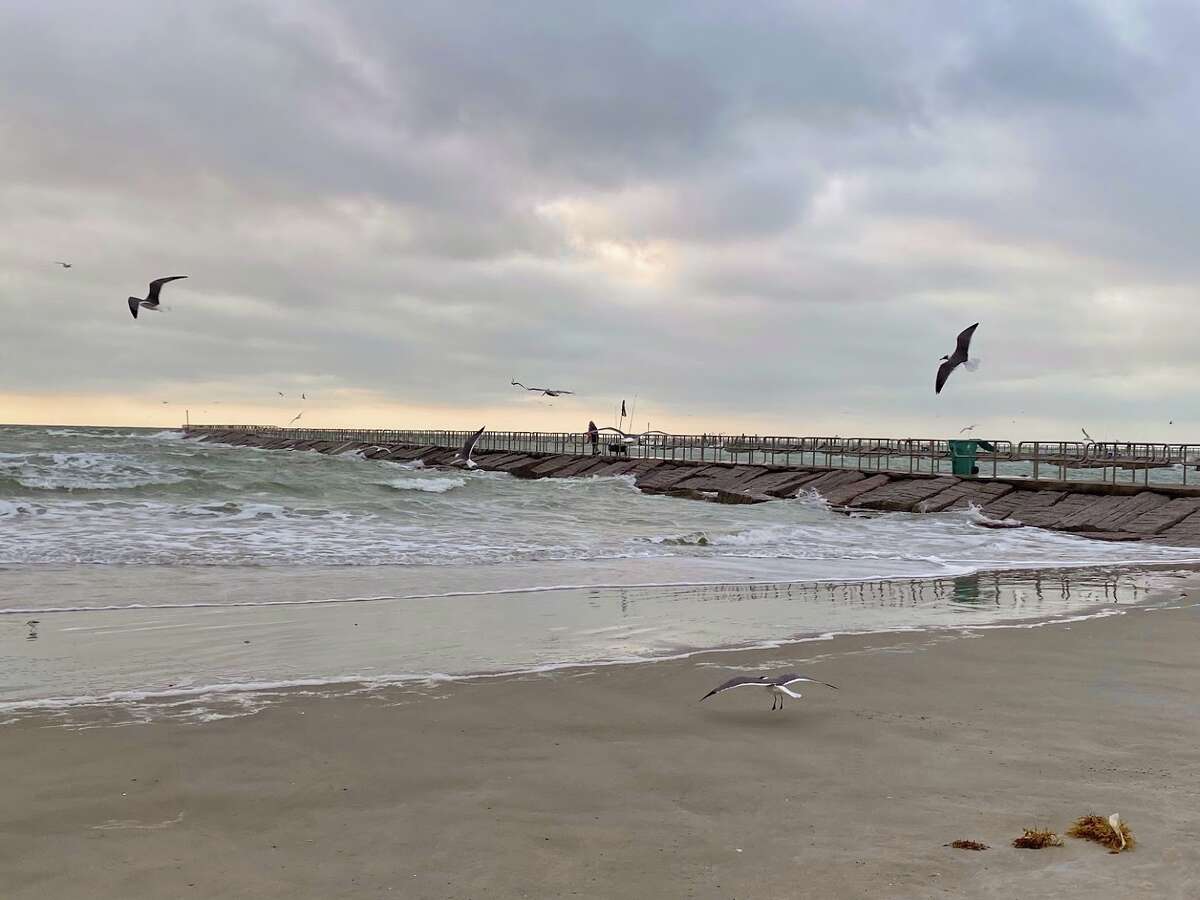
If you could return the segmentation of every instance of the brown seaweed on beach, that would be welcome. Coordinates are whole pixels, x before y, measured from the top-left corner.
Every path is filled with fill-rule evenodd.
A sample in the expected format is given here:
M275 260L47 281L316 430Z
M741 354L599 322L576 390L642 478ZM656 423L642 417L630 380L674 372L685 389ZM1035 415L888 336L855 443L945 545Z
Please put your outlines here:
M1107 819L1099 815L1089 814L1078 818L1067 832L1071 836L1096 842L1108 848L1111 853L1115 854L1127 849L1131 849L1137 844L1134 836L1128 826L1115 814Z
M1038 828L1032 829L1026 828L1023 835L1013 840L1012 847L1026 849L1040 849L1053 846L1062 846L1063 840L1055 833L1048 829Z
M950 847L957 849L979 851L989 849L988 845L978 841L967 839L958 839L944 845Z

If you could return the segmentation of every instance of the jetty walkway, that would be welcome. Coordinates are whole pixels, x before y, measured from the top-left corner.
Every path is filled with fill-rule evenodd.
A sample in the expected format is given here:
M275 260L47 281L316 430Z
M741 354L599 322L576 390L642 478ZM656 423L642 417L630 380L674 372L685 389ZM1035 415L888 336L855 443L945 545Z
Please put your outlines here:
M994 449L977 453L978 476L951 475L950 443L943 440L649 434L632 438L604 429L596 446L582 433L485 432L472 457L482 470L507 472L522 479L629 475L642 492L727 503L759 503L816 491L832 508L929 513L974 505L990 520L1069 532L1107 541L1151 541L1181 546L1200 546L1200 472L1194 471L1200 446L1176 444L1083 444L1076 442L988 442ZM280 428L269 425L189 425L184 428L186 438L268 450L303 450L330 454L357 453L367 458L448 466L466 432Z

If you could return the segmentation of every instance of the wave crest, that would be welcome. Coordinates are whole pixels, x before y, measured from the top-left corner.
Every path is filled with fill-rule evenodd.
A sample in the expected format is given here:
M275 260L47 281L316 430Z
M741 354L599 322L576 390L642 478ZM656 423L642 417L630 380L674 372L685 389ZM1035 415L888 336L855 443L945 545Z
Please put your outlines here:
M383 486L402 491L417 491L431 493L444 493L466 485L466 480L458 477L431 477L427 478L413 478L399 479L383 483Z

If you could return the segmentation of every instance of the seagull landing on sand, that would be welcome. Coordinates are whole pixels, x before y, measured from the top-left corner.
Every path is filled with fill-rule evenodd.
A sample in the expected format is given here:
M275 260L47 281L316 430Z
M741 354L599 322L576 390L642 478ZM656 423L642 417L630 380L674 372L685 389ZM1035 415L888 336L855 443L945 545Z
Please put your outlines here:
M136 320L139 308L151 310L159 310L159 296L163 285L172 281L186 278L188 276L170 276L153 280L149 284L149 289L147 297L143 299L128 297L128 303L131 314Z
M515 379L511 381L512 386L517 386L527 391L536 392L549 397L557 397L563 395L570 395L574 393L573 391L561 389L553 389L538 387L528 387L518 382Z
M68 269L72 267L71 263L63 261L54 261L54 263L60 266L65 269Z
M772 710L782 709L785 696L800 699L802 695L788 690L788 685L803 682L816 683L835 689L837 686L797 673L788 673L780 676L769 676L765 675L757 677L743 676L734 677L720 685L701 698L700 702L727 690L744 686L758 686L766 689L772 694L773 700Z
M467 437L462 447L457 453L451 464L453 466L470 469L478 468L471 458L472 453L476 444L486 429L485 425L477 431Z
M969 362L968 351L972 337L979 323L975 323L961 332L957 337L956 348L952 355L941 357L942 363L938 370L935 385L935 393L940 393L952 371L960 365L967 364L968 371L974 368Z

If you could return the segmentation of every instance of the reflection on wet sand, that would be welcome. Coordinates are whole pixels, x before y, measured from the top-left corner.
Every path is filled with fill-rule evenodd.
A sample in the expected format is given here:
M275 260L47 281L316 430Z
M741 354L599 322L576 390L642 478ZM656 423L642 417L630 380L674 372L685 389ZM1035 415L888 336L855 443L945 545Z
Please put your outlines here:
M950 604L1025 611L1035 616L1050 602L1056 611L1065 603L1137 603L1147 598L1154 582L1151 573L1125 570L1083 569L978 573L935 580L889 580L840 583L753 583L653 589L654 600L695 603L735 603L762 600L818 603L865 608L916 608ZM589 591L589 602L605 602L616 592L621 615L636 615L638 603L647 599L648 588Z

